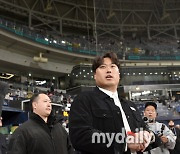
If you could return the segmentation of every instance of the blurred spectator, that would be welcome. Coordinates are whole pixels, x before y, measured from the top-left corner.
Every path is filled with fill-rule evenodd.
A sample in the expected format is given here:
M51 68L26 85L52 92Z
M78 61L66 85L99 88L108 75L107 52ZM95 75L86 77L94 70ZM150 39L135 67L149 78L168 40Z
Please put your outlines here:
M62 125L69 134L69 121L67 117L62 124Z
M7 149L6 136L0 133L0 154L6 154ZM0 117L0 127L2 127L2 117Z
M174 127L180 129L180 125L177 125Z
M174 149L172 150L170 150L170 154L180 154L180 129L176 128L175 129L175 124L173 120L170 120L168 124L169 126L169 127L175 135L177 137L176 140L176 144Z
M145 105L144 115L147 119L147 124L150 130L154 132L154 133L160 137L162 144L161 146L151 150L150 151L151 154L170 154L169 149L174 149L175 145L175 142L176 138L174 134L172 132L165 124L157 122L156 120L157 114L157 104L153 102L147 102ZM144 152L144 154L147 154L147 152Z
M60 93L60 101L62 104L64 97L62 91Z

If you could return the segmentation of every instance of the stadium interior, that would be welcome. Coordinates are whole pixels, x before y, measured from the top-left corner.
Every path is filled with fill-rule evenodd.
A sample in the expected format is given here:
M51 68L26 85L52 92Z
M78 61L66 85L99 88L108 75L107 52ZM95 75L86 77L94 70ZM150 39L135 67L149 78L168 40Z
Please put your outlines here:
M28 114L30 109L29 102L32 95L37 92L45 92L51 97L53 106L53 112L62 115L67 119L70 108L74 98L79 92L91 89L95 86L91 65L95 56L111 51L115 52L118 56L121 66L120 72L121 80L118 89L123 97L134 102L135 102L143 117L144 104L148 101L156 102L158 106L158 120L167 124L168 120L173 119L176 124L180 124L180 1L176 0L164 0L166 1L155 0L75 0L0 0L0 81L4 81L8 84L9 88L4 100L2 109L3 125L1 132L5 134L11 134L17 126L28 119Z

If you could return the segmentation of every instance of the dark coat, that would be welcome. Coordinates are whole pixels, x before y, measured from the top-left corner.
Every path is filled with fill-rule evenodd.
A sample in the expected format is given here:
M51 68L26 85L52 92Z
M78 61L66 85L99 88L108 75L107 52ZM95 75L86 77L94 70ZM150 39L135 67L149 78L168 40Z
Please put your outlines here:
M7 149L7 145L6 136L5 135L0 133L0 154L6 154Z
M10 139L10 142L8 148L8 154L68 154L72 153L72 147L68 138L67 132L64 129L58 121L56 122L54 118L48 118L48 123L46 124L43 119L36 114L32 113L29 120L17 128Z
M177 137L176 142L175 148L172 150L170 150L170 154L180 154L180 129L176 128L174 128L170 130L172 130L172 131L175 135Z
M83 154L115 154L117 153L122 154L126 148L124 143L117 144L115 141L108 149L107 147L107 142L103 143L92 143L92 134L97 132L110 133L117 133L121 132L124 126L122 120L121 112L119 108L115 105L114 100L107 95L101 91L97 87L92 91L88 92L84 92L77 96L72 104L70 114L69 120L69 124L70 138L72 142L74 148L79 151ZM134 133L136 128L145 128L145 125L139 112L134 103L123 99L120 99L121 104L126 116L131 129Z

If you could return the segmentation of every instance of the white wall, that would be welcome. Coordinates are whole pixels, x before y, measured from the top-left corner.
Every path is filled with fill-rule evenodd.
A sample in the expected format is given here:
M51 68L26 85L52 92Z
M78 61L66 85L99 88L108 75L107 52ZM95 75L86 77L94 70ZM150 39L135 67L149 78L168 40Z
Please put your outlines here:
M13 64L11 65L16 64L28 67L40 69L44 70L57 72L64 73L70 73L72 69L73 65L67 63L65 64L60 62L56 63L56 62L49 61L46 63L38 63L33 61L33 57L31 57L27 56L12 52L9 51L4 49L0 49L0 61L3 61L8 62Z

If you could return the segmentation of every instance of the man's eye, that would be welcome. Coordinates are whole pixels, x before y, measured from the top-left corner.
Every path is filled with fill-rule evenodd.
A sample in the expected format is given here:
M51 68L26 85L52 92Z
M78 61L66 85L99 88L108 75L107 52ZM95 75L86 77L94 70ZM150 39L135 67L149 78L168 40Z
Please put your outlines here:
M102 69L107 67L104 65L102 65L98 68L102 68Z
M115 65L110 66L113 68L117 66Z

